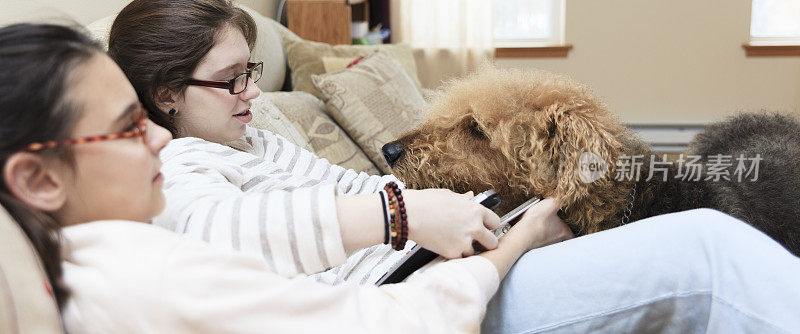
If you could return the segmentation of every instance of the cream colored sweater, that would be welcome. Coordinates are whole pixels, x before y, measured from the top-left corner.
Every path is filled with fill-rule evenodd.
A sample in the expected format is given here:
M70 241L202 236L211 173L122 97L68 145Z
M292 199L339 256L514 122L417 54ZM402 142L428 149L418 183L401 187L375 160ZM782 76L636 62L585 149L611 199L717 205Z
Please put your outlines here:
M262 258L235 251L220 250L206 243L147 224L121 221L101 221L64 228L64 279L72 294L63 312L65 327L71 333L400 333L477 333L487 303L499 284L496 268L486 259L478 256L434 264L411 276L406 283L379 287L349 283L333 286L299 278L285 278L267 269ZM291 257L292 245L272 249L274 257ZM338 241L327 240L331 248L342 248ZM331 261L344 260L342 256L330 257Z
M375 193L391 180L401 184L394 176L372 176L333 165L283 138L270 132L247 127L245 135L239 142L240 150L196 138L183 138L172 140L160 153L164 164L161 170L165 177L166 208L152 223L212 244L220 249L232 249L262 257L269 269L283 276L292 277L300 273L317 273L312 279L331 284L338 284L345 281L367 284L376 282L404 253L393 251L389 245L377 245L347 256L342 248L334 196L338 194ZM409 242L405 249L410 249L415 243Z

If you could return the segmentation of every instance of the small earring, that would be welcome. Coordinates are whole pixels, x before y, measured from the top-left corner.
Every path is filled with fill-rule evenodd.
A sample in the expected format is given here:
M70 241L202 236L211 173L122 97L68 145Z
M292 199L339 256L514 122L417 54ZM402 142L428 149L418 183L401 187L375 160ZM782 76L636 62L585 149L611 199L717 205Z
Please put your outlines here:
M170 109L168 113L169 113L169 117L170 117L169 121L170 123L174 123L174 117L176 113L176 111L173 107L173 109Z

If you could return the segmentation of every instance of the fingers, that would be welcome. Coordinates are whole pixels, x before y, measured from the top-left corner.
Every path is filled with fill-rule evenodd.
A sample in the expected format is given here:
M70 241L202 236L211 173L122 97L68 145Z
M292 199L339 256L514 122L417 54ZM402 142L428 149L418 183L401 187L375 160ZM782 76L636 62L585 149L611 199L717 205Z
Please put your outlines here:
M559 210L560 206L556 200L555 199L555 198L550 197L544 199L535 205L533 206L535 207L539 207L539 210L543 212L544 213L553 213Z
M477 243L485 249L482 250L491 250L497 248L499 242L495 235L490 231L485 229L481 229L478 233L476 233L473 237ZM481 249L473 244L473 248L477 250L481 250Z
M484 252L488 250L476 240L473 240L472 244L473 250L475 250L477 252Z
M500 218L497 214L490 210L482 206L481 206L483 213L483 223L486 228L490 230L494 230L498 228L501 222Z
M533 215L545 217L551 215L555 215L560 208L560 206L557 201L553 198L546 198L535 204L531 208L527 210L524 215Z

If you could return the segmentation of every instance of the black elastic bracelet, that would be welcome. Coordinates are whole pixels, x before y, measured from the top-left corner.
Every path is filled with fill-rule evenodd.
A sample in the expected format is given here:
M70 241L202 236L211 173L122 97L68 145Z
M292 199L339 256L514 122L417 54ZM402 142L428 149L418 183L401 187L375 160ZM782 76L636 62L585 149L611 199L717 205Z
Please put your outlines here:
M385 192L384 191L380 191L379 193L381 200L382 207L382 211L384 216L385 230L385 235L384 244L389 244L390 242L390 229L388 213L386 201L385 196L384 197Z

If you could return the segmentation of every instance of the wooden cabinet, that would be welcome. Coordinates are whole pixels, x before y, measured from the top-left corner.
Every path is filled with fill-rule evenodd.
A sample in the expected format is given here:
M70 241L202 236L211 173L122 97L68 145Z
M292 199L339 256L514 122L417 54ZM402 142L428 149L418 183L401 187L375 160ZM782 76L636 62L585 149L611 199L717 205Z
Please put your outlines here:
M300 37L304 39L334 44L351 44L351 23L354 17L368 17L368 8L365 0L288 0L286 6L287 27Z

